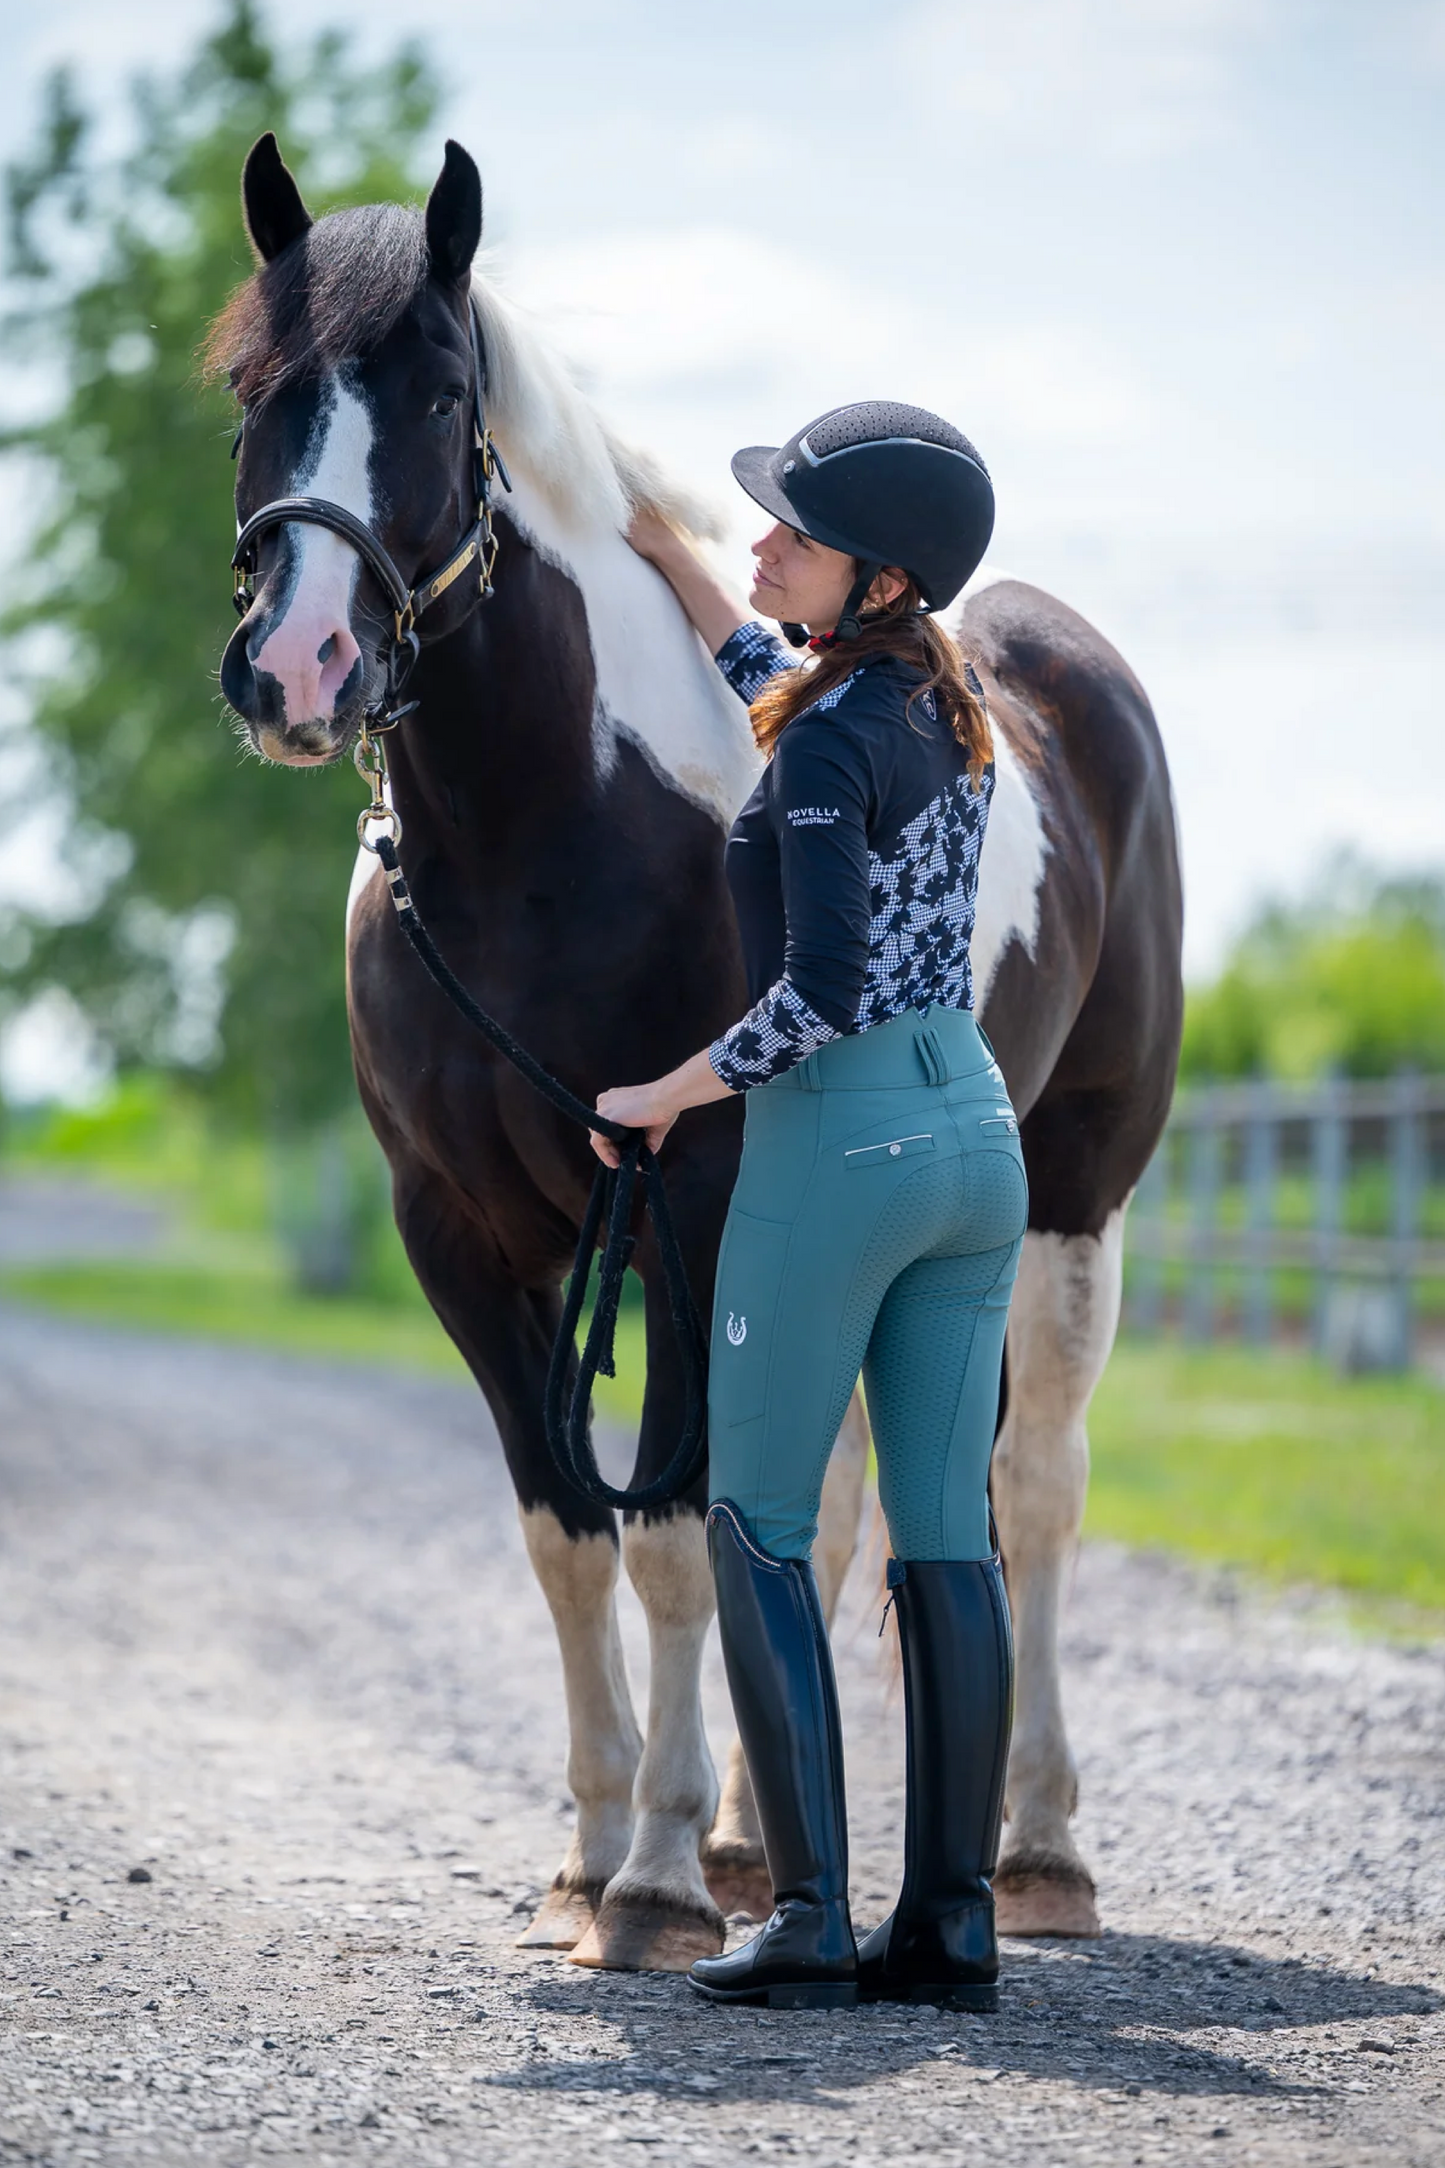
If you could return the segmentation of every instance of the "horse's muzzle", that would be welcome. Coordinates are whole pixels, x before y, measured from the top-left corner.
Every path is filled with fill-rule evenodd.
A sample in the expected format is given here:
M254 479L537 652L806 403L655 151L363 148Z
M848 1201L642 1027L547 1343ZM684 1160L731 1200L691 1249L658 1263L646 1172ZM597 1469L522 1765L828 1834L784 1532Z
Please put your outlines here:
M333 686L321 675L303 689L303 699L276 674L260 665L257 659L268 643L270 628L261 612L253 609L237 628L224 652L219 676L223 696L242 721L251 744L263 758L281 765L311 766L340 760L355 741L368 695L366 658L358 651L345 677ZM295 705L316 710L312 713L294 713Z

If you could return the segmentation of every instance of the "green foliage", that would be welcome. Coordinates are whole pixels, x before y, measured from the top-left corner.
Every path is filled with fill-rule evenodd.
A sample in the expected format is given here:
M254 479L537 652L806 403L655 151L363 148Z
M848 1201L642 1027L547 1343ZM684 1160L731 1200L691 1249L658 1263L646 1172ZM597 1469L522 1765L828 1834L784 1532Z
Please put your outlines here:
M1273 904L1264 909L1236 944L1215 984L1191 992L1187 1005L1180 1076L1188 1081L1258 1074L1303 1079L1333 1070L1354 1077L1381 1077L1407 1066L1435 1073L1445 1070L1445 880L1372 881L1350 867L1331 886L1293 906Z
M233 471L225 456L236 418L225 388L197 381L196 349L209 321L250 265L239 209L239 168L254 137L274 127L313 209L413 194L412 169L437 103L432 81L414 51L371 70L355 66L335 34L283 61L249 0L230 0L223 22L178 76L134 88L135 146L115 164L103 161L65 73L52 79L35 154L7 175L11 309L2 334L42 380L63 387L40 420L9 429L0 446L24 466L40 511L19 589L1 623L9 676L24 678L36 767L61 802L72 902L61 915L15 914L0 942L15 999L58 984L70 992L117 1063L188 1066L230 1107L252 1120L306 1122L329 1115L351 1099L340 941L359 790L350 768L303 773L268 769L242 752L217 702L215 669L234 622L228 603Z

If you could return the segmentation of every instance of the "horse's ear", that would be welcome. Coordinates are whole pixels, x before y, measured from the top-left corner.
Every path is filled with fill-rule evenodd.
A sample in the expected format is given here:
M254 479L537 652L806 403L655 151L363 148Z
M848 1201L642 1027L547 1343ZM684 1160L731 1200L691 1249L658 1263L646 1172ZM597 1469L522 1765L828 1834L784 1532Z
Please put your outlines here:
M483 216L482 185L478 169L470 156L456 141L447 140L444 167L432 191L426 209L426 234L432 275L444 282L458 284L466 280L481 237Z
M257 255L263 263L270 263L291 243L310 228L312 221L293 177L281 158L275 134L268 131L254 144L246 160L242 180L242 198L247 229Z

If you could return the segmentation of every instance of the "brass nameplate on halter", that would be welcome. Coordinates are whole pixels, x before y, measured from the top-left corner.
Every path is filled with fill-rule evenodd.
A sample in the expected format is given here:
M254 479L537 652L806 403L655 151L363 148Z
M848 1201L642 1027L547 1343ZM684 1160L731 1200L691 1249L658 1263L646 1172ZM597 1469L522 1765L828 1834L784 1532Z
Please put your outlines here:
M428 595L429 601L437 599L453 582L477 555L477 543L474 537L461 553L429 586Z

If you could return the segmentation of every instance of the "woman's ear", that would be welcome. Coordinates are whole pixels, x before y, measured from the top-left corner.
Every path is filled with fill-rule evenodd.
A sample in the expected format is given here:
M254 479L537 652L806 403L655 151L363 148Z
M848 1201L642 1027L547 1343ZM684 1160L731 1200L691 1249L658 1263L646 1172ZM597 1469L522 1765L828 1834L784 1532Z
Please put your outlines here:
M899 567L884 567L875 580L869 594L868 601L877 607L886 607L903 594L908 586L908 576Z

